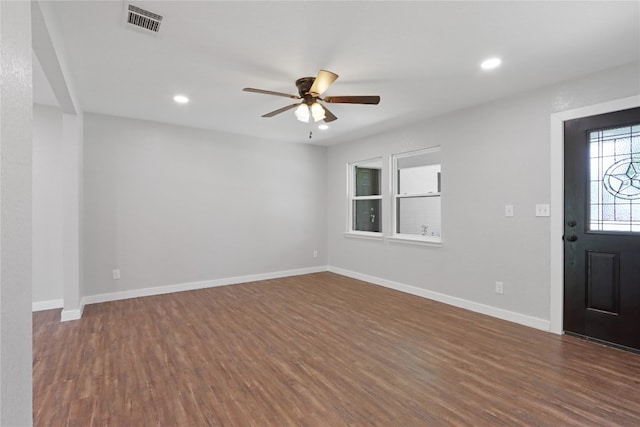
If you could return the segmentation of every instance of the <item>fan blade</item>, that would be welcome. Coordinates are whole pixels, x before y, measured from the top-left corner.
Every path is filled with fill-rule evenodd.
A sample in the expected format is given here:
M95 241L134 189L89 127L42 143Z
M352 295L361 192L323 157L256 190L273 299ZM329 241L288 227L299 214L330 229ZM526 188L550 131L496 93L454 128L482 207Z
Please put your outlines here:
M338 119L337 118L331 111L329 111L324 105L323 108L325 112L325 116L324 120L327 124L328 123Z
M338 75L332 72L324 70L320 70L317 75L310 89L309 88L309 93L319 96L323 94L329 87L338 77Z
M278 114L282 113L286 111L294 108L301 104L299 103L295 103L288 106L284 107L281 108L265 114L261 117L272 117Z
M329 103L340 103L363 104L368 104L377 105L380 101L380 96L333 96L331 97L326 97L322 100Z
M300 99L300 96L296 95L293 95L280 92L264 90L260 89L250 88L244 88L241 90L248 92L279 96L286 97L294 99Z

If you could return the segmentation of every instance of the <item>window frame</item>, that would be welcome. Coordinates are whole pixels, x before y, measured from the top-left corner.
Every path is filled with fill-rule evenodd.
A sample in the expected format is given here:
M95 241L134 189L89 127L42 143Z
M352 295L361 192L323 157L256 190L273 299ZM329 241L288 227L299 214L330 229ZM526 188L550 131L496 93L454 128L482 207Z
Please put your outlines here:
M433 153L441 153L441 146L434 146L429 147L391 155L391 187L390 191L391 207L391 219L392 231L390 236L386 237L387 240L395 242L413 244L438 246L442 245L442 224L441 226L440 236L426 236L411 234L398 233L398 216L399 202L403 199L429 197L438 197L442 202L442 187L438 193L421 193L399 194L398 179L398 160ZM442 223L442 207L440 207L440 222ZM438 163L441 167L442 162Z
M384 222L382 219L382 213L384 200L383 157L375 157L369 159L352 162L347 163L347 223L345 236L350 237L357 237L376 240L382 240L384 236ZM356 200L380 200L380 232L354 230L355 223L354 214L354 205ZM379 181L380 191L380 195L366 196L356 196L356 167L378 169L380 170L380 177Z

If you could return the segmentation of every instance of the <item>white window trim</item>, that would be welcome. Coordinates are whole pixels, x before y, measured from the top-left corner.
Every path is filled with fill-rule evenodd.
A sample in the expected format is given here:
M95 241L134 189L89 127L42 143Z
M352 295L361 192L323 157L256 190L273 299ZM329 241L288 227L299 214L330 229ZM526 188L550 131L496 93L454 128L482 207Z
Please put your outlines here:
M383 241L384 237L382 232L375 232L353 231L348 231L344 233L345 237L351 238L355 238L369 240L374 240Z
M419 235L396 233L397 216L397 204L399 199L415 197L441 197L441 192L436 193L401 195L397 194L398 189L397 164L399 159L401 159L418 155L438 152L442 151L439 145L425 148L391 155L391 187L390 191L391 207L391 235L384 237L386 241L416 245L442 246L442 237L443 233L441 229L441 236L423 236Z
M350 237L361 238L373 240L382 240L384 236L383 234L384 228L384 222L380 221L382 231L378 232L359 231L353 229L353 200L381 200L382 207L383 195L381 190L381 195L371 196L355 196L355 178L354 171L357 166L363 167L375 164L380 165L381 175L381 182L382 180L382 175L383 157L375 157L370 159L347 163L347 186L346 190L347 206L347 220L345 236ZM382 183L381 184L382 191Z
M399 243L411 245L425 246L429 246L442 247L442 242L441 237L427 236L423 236L400 234L395 235L397 236L386 236L384 240L395 243Z

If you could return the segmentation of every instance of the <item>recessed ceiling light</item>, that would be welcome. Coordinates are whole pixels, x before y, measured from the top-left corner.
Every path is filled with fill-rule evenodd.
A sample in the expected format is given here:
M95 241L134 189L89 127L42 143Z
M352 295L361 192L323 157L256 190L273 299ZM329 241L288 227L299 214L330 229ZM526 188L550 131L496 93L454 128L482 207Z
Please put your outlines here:
M322 130L326 130L330 127L326 124L320 124L318 127L318 129Z
M174 101L181 104L185 104L189 102L189 98L183 95L177 95L173 97Z
M482 69L487 70L493 69L499 66L502 62L500 58L491 58L486 60L481 63L481 67Z

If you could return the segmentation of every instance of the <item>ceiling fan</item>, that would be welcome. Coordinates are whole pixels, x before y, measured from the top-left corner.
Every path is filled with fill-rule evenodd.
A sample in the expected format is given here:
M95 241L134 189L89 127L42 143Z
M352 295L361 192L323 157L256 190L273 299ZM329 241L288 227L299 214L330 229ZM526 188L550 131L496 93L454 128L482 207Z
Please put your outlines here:
M293 95L285 93L252 88L244 88L243 91L285 97L302 100L301 101L281 108L265 114L261 117L271 117L294 108L296 108L295 114L297 119L304 122L309 122L312 118L315 122L322 120L329 122L336 120L338 118L324 106L318 102L321 101L328 103L367 104L377 105L380 101L380 96L328 96L322 99L321 96L339 76L332 72L324 70L320 70L316 77L304 77L296 80L295 84L298 90L299 95Z

